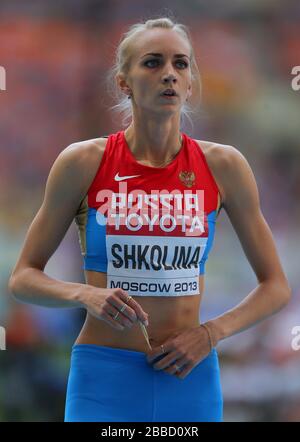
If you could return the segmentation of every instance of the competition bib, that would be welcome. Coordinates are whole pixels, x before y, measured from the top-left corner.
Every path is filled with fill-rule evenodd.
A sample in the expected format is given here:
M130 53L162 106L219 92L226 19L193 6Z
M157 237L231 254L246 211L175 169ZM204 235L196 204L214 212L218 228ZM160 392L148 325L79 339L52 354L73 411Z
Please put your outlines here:
M97 222L106 226L106 248L108 264L107 269L107 288L120 288L132 295L136 294L148 296L177 296L199 294L199 263L203 255L207 243L208 235L207 219L204 213L204 194L203 190L167 191L162 190L146 193L142 190L135 190L127 193L126 182L120 184L118 193L105 189L98 192L97 199L100 205L97 211Z

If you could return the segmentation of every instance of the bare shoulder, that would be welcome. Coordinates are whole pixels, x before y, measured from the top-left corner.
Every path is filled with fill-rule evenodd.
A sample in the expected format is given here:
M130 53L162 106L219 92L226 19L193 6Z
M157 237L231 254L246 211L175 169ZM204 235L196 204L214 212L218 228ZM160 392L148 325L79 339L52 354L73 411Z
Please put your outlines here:
M61 151L56 160L58 164L57 168L60 170L62 176L69 177L78 181L78 177L80 177L80 182L84 191L88 188L95 176L100 165L105 149L107 141L107 138L97 138L75 142L71 144Z
M199 145L200 148L204 154L209 166L213 167L217 172L218 168L222 169L231 167L233 162L237 161L242 155L237 148L233 147L232 145L228 145L214 142L210 141L199 140L195 140Z
M251 172L249 164L244 156L237 148L233 146L210 141L200 140L195 140L204 154L211 172L220 190L222 200L224 203L226 193L228 193L228 184L234 184L236 178L238 185L239 176Z
M107 142L107 138L97 138L75 142L71 144L62 151L59 156L64 157L75 164L89 170L97 169L101 161Z

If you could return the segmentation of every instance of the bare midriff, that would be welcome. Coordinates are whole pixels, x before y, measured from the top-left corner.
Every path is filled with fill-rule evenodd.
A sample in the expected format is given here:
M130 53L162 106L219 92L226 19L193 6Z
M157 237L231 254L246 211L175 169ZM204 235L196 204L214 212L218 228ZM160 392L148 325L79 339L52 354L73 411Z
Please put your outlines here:
M196 326L200 324L199 312L200 304L204 288L204 275L199 276L199 287L200 291L199 295L181 296L132 296L141 306L145 313L149 314L149 325L147 328L149 339L152 348L158 346L177 333ZM95 317L87 312L85 322L80 333L74 344L92 344L145 352L150 351L140 326L136 321L131 328L127 327L120 331L114 328L104 321ZM101 288L106 288L106 273L91 271L85 271L86 283Z

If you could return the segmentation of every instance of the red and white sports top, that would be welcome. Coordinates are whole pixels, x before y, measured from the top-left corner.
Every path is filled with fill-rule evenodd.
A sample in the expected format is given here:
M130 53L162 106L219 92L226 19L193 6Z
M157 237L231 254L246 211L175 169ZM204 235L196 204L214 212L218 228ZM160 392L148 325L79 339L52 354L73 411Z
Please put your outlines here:
M137 162L129 148L123 130L109 136L97 173L85 197L80 206L75 219L79 229L80 245L84 260L84 269L98 271L107 273L107 288L122 288L131 295L140 296L179 296L199 294L199 274L204 274L204 266L213 243L218 201L218 189L202 151L197 142L182 132L182 146L175 158L167 166L160 168L143 165Z

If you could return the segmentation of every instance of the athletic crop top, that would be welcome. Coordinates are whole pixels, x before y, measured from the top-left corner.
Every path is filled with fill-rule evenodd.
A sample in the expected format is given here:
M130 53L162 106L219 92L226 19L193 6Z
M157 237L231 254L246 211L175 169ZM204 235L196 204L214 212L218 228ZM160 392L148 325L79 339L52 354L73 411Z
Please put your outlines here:
M143 165L137 162L129 148L123 131L109 135L99 167L87 193L80 205L75 218L79 234L79 240L84 262L84 269L107 273L107 288L121 288L134 296L179 296L199 294L199 275L203 274L206 261L213 242L218 203L218 188L209 168L201 148L195 140L182 132L182 146L173 161L163 168Z

